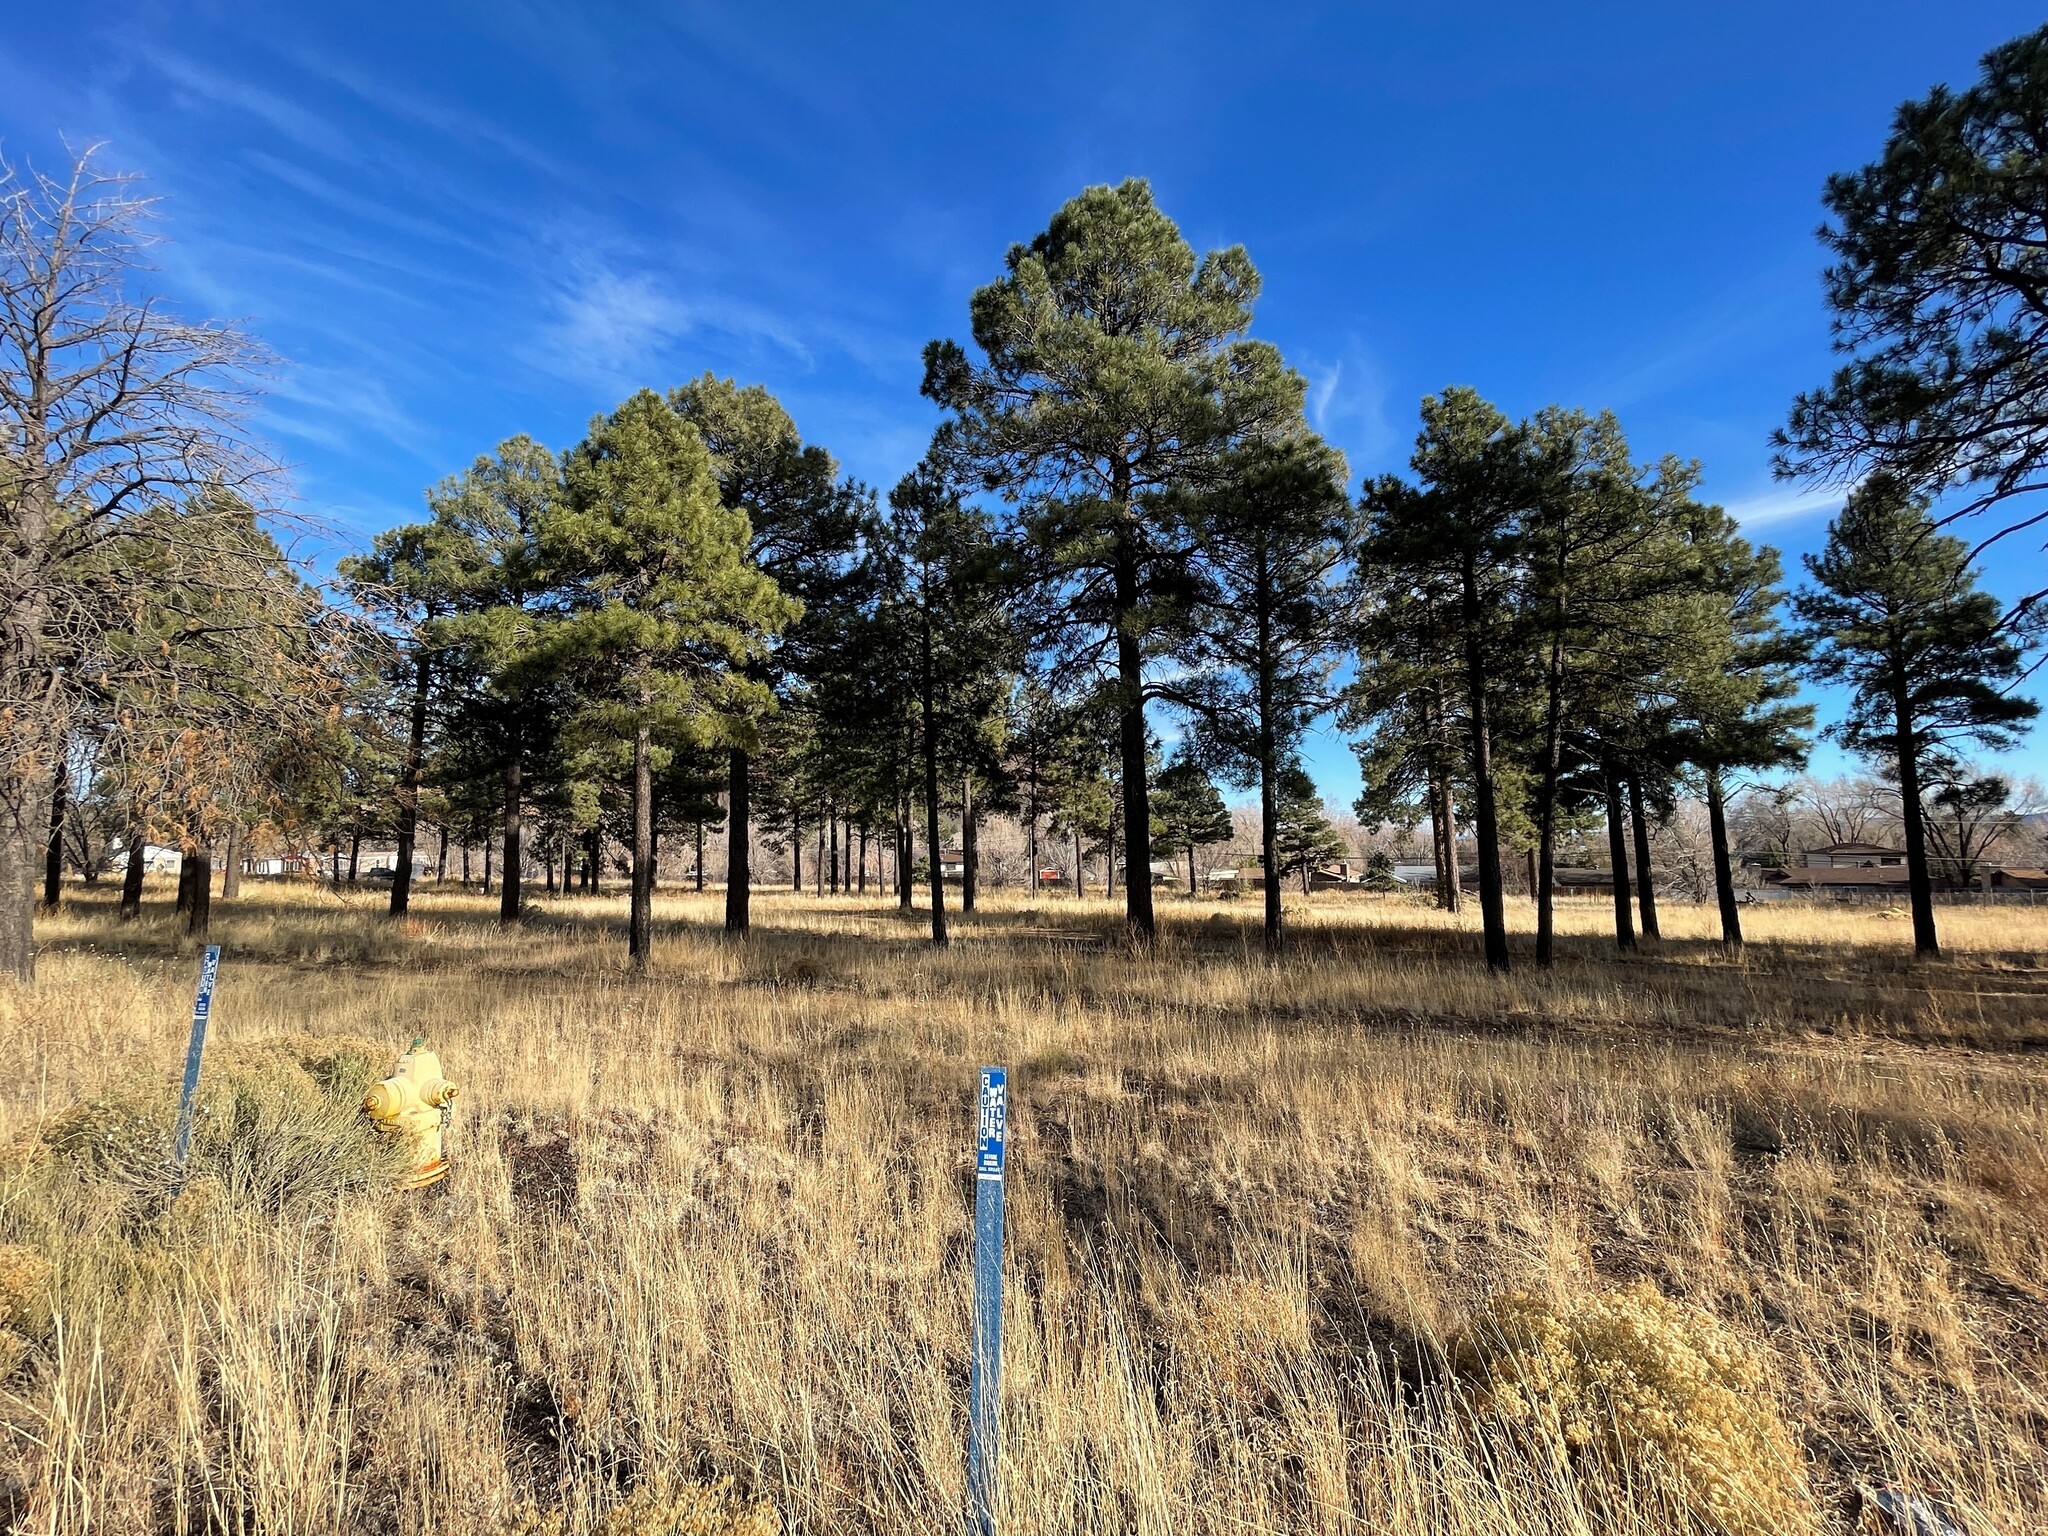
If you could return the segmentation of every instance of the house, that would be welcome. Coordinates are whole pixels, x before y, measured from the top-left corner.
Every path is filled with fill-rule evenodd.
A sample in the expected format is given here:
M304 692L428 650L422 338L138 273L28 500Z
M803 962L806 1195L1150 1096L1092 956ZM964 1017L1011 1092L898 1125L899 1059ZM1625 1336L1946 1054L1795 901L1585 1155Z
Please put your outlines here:
M1827 895L1842 899L1858 897L1891 897L1904 890L1908 874L1904 867L1873 866L1814 866L1766 873L1765 878L1770 887L1789 893Z
M1611 869L1555 868L1552 873L1552 890L1554 895L1565 895L1612 898L1614 892L1614 879Z
M1808 869L1903 868L1906 854L1901 850L1861 841L1848 841L1806 851L1803 856L1803 866Z
M1149 865L1151 884L1156 887L1162 885L1174 883L1178 872L1185 868L1172 861L1152 861ZM1128 866L1126 860L1119 858L1117 862L1118 873L1128 879Z
M965 853L963 849L941 849L939 859L941 877L946 882L958 884L965 881Z
M1044 866L1038 872L1038 883L1041 888L1051 888L1063 885L1069 878L1063 869L1052 866Z
M1986 872L1986 888L1993 891L2048 892L2048 869L2032 868L1994 868Z
M1312 891L1319 890L1355 888L1362 878L1353 873L1347 860L1314 866L1309 873L1309 886ZM1236 873L1236 883L1227 888L1264 890L1263 869L1253 867ZM1282 875L1282 886L1294 886L1300 883L1301 875L1298 866ZM1225 872L1214 871L1211 878L1216 878Z

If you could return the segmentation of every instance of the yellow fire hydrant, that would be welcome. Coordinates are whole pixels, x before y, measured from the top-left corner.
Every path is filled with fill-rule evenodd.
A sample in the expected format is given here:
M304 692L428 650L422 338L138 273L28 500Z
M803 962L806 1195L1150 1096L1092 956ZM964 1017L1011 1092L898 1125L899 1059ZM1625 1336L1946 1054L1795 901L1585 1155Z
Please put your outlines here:
M458 1093L457 1086L443 1077L437 1054L426 1049L425 1037L419 1035L398 1059L392 1074L371 1087L364 1100L364 1109L382 1132L407 1138L419 1157L418 1166L393 1181L397 1189L419 1189L441 1181L450 1170L443 1149L443 1135L452 1117L452 1102Z

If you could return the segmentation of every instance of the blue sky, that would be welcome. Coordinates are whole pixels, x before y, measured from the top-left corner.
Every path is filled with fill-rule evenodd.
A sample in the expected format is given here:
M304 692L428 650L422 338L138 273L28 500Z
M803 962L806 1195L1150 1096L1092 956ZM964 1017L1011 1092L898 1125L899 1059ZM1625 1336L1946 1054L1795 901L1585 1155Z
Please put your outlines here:
M1875 157L1895 104L1939 81L1968 82L1983 51L2041 20L2022 4L1227 6L998 7L541 5L278 6L99 3L15 14L0 37L0 148L54 166L62 143L107 139L107 162L141 173L162 202L161 284L182 311L240 318L280 357L261 425L291 465L302 506L353 539L419 514L421 489L518 430L563 447L629 390L714 371L768 384L853 473L884 488L916 459L936 418L917 392L923 341L966 332L966 296L1081 186L1142 174L1198 247L1243 242L1266 279L1255 328L1310 379L1313 417L1361 475L1402 466L1422 393L1465 382L1517 415L1554 401L1619 413L1640 459L1675 453L1703 461L1706 491L1789 558L1819 545L1832 502L1769 480L1767 433L1831 365L1814 237L1823 177ZM1327 735L1308 754L1328 795L1348 801L1357 779L1344 744ZM2041 584L2038 548L2001 549L1986 584L2006 593ZM2048 773L2038 743L2015 766Z

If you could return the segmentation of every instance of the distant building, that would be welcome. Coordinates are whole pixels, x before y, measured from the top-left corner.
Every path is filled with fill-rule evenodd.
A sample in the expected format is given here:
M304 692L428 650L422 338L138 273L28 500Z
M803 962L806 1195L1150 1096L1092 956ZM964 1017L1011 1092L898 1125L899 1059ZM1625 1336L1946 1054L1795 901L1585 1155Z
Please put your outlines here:
M2048 892L2048 869L2032 868L1995 868L1987 872L1986 883L1988 889L1998 891Z
M1848 841L1806 851L1803 856L1803 866L1808 869L1903 868L1906 859L1903 851L1868 842Z
M1610 869L1556 868L1552 872L1552 890L1554 894L1596 897L1612 897L1614 890L1614 876Z
M1823 894L1846 898L1858 896L1885 896L1905 889L1908 871L1902 866L1837 866L1820 865L1765 873L1767 885L1788 893Z

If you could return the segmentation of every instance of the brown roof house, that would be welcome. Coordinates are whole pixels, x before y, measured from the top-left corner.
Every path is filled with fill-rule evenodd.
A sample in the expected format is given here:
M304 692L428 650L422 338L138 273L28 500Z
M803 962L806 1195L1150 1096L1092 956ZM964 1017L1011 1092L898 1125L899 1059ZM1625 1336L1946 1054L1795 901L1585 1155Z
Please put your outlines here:
M1802 860L1804 867L1809 869L1904 868L1905 851L1867 842L1849 840L1806 851Z

